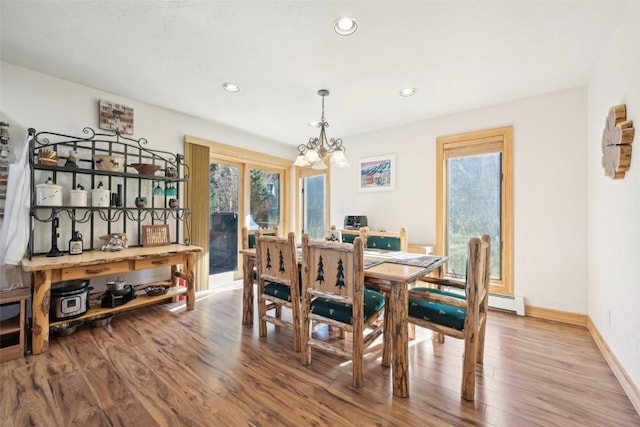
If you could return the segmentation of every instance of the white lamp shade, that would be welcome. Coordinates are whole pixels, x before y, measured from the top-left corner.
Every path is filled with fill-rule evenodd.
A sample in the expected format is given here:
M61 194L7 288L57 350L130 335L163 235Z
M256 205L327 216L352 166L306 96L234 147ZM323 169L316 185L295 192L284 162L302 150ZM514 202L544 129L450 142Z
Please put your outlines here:
M293 165L299 167L304 167L310 165L311 163L306 160L304 155L300 154L299 154L296 159Z
M313 163L312 168L312 169L317 170L323 170L327 168L327 167L323 160L319 160Z
M310 164L315 163L321 160L320 156L318 155L317 151L316 151L312 149L307 150L307 151L305 155L305 160L309 162Z
M331 157L331 162L337 164L342 163L347 161L347 160L342 149L339 149L333 153Z

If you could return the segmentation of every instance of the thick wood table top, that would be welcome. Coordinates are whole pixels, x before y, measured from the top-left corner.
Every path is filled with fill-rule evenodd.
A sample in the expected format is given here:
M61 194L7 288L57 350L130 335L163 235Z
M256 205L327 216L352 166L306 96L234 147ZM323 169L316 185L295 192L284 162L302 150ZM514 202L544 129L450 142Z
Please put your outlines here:
M22 261L22 267L24 271L30 272L81 266L150 258L151 257L166 256L183 253L201 252L203 249L197 246L177 244L152 247L132 247L116 252L108 252L96 250L83 252L81 255L65 255L58 257L47 257L44 255L35 256L31 259L25 258Z

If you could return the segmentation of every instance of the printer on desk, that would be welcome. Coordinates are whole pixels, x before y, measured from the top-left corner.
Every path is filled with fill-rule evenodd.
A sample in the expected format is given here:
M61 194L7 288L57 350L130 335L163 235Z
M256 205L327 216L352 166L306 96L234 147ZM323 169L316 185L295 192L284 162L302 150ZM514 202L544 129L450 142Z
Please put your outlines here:
M344 229L349 230L358 229L362 227L368 226L367 216L363 215L346 215L344 221Z

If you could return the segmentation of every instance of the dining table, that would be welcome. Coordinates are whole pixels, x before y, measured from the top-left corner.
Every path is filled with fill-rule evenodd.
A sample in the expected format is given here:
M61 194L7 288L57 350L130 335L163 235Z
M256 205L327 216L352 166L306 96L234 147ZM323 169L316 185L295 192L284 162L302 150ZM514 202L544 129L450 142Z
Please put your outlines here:
M409 365L408 346L409 342L408 323L408 288L420 278L439 269L449 259L444 256L424 255L406 252L381 250L377 249L364 249L364 269L365 283L377 286L386 294L387 298L384 317L384 347L382 365L392 369L393 395L399 397L409 397ZM252 325L254 314L254 268L256 257L255 248L239 250L243 258L243 310L242 323L246 325ZM298 262L302 265L302 256L299 250Z

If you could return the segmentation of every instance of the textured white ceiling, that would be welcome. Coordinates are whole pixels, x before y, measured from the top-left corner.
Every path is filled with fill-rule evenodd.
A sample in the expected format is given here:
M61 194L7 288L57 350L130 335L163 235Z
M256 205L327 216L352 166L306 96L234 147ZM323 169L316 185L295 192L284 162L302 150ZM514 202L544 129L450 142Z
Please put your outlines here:
M2 60L122 96L215 121L296 146L318 133L307 122L320 119L321 100L316 90L327 87L331 92L325 103L330 137L343 137L584 84L624 11L625 2L619 1L279 1L56 1L24 1L0 0L0 51ZM339 37L331 30L334 21L345 14L357 18L360 29L352 38ZM222 82L236 82L242 90L234 95L221 90ZM407 99L397 95L403 87L418 87L418 94Z

